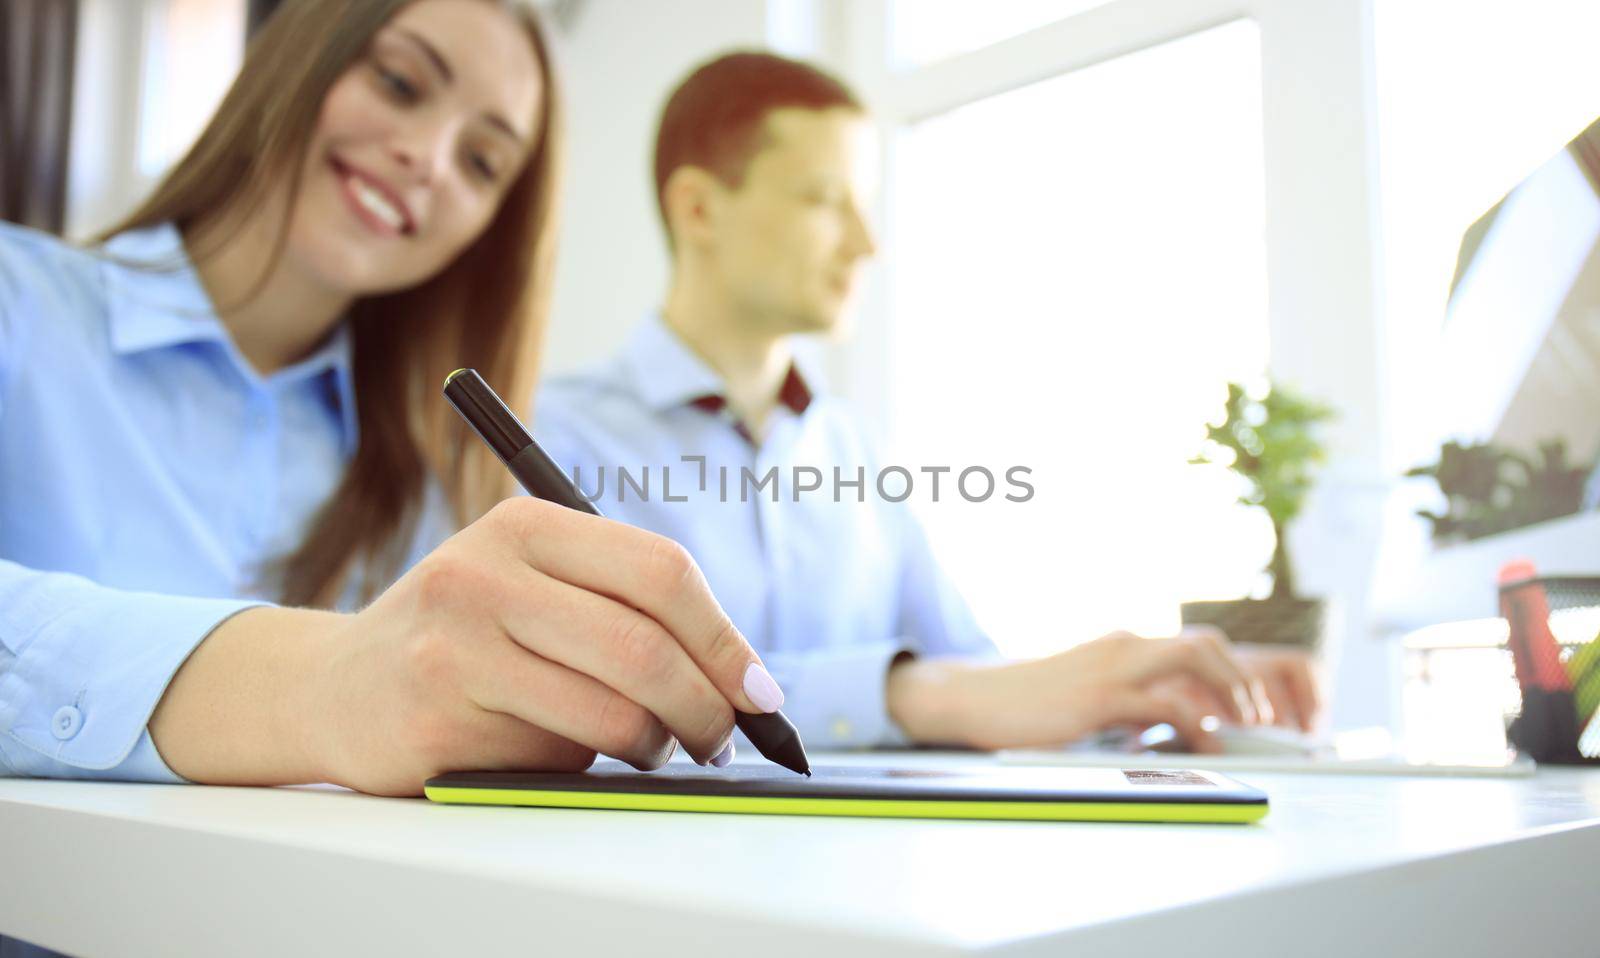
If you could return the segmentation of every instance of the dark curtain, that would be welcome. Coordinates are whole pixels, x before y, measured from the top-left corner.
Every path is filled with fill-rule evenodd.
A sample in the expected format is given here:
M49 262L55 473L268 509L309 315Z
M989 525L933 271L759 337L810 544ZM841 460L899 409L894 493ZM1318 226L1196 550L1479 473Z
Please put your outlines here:
M249 0L248 13L248 35L253 35L270 14L281 4L282 0Z
M0 218L57 233L64 228L78 0L0 0L5 9L0 16Z

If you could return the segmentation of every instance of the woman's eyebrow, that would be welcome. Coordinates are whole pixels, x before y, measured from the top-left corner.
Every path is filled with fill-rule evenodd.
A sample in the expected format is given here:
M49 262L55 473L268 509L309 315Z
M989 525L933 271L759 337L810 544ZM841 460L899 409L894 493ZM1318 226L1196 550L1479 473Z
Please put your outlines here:
M394 27L396 32L408 38L423 51L440 74L447 85L453 82L454 76L449 64L434 46L424 38L415 32L403 27Z
M453 84L454 75L448 63L435 46L418 34L406 28L396 26L395 31L409 39L422 50L441 76L446 86ZM490 124L521 145L526 139L515 130L505 118L496 113L488 113L487 118Z

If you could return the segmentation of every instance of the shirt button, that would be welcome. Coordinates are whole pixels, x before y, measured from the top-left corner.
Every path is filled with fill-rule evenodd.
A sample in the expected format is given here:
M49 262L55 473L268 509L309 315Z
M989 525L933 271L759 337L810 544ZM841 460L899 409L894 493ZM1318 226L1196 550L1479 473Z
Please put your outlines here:
M52 732L57 739L66 740L72 738L80 729L82 722L81 712L73 706L64 706L57 710L52 719L51 726Z
M830 730L834 739L841 742L847 741L851 738L853 731L853 725L846 719L842 717L833 720L830 726Z

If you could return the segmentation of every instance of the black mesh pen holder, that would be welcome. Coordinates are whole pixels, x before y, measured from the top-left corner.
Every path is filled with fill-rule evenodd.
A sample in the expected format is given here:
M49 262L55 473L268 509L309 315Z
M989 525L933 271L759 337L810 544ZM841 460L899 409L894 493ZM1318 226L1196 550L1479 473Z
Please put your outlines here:
M1519 709L1508 717L1507 738L1512 745L1541 764L1600 764L1600 722L1584 737L1600 706L1600 576L1537 576L1503 583L1499 588L1500 610L1508 625L1507 645L1512 654L1520 695Z

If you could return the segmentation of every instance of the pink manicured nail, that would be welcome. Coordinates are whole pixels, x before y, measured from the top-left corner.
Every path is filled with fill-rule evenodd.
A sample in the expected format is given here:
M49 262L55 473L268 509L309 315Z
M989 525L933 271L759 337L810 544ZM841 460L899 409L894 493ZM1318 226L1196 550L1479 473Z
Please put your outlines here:
M731 739L721 752L711 759L711 765L719 768L724 767L730 764L735 754L735 744Z
M743 680L743 689L752 702L764 712L770 713L778 710L784 702L784 694L772 677L761 664L752 662L747 668Z

